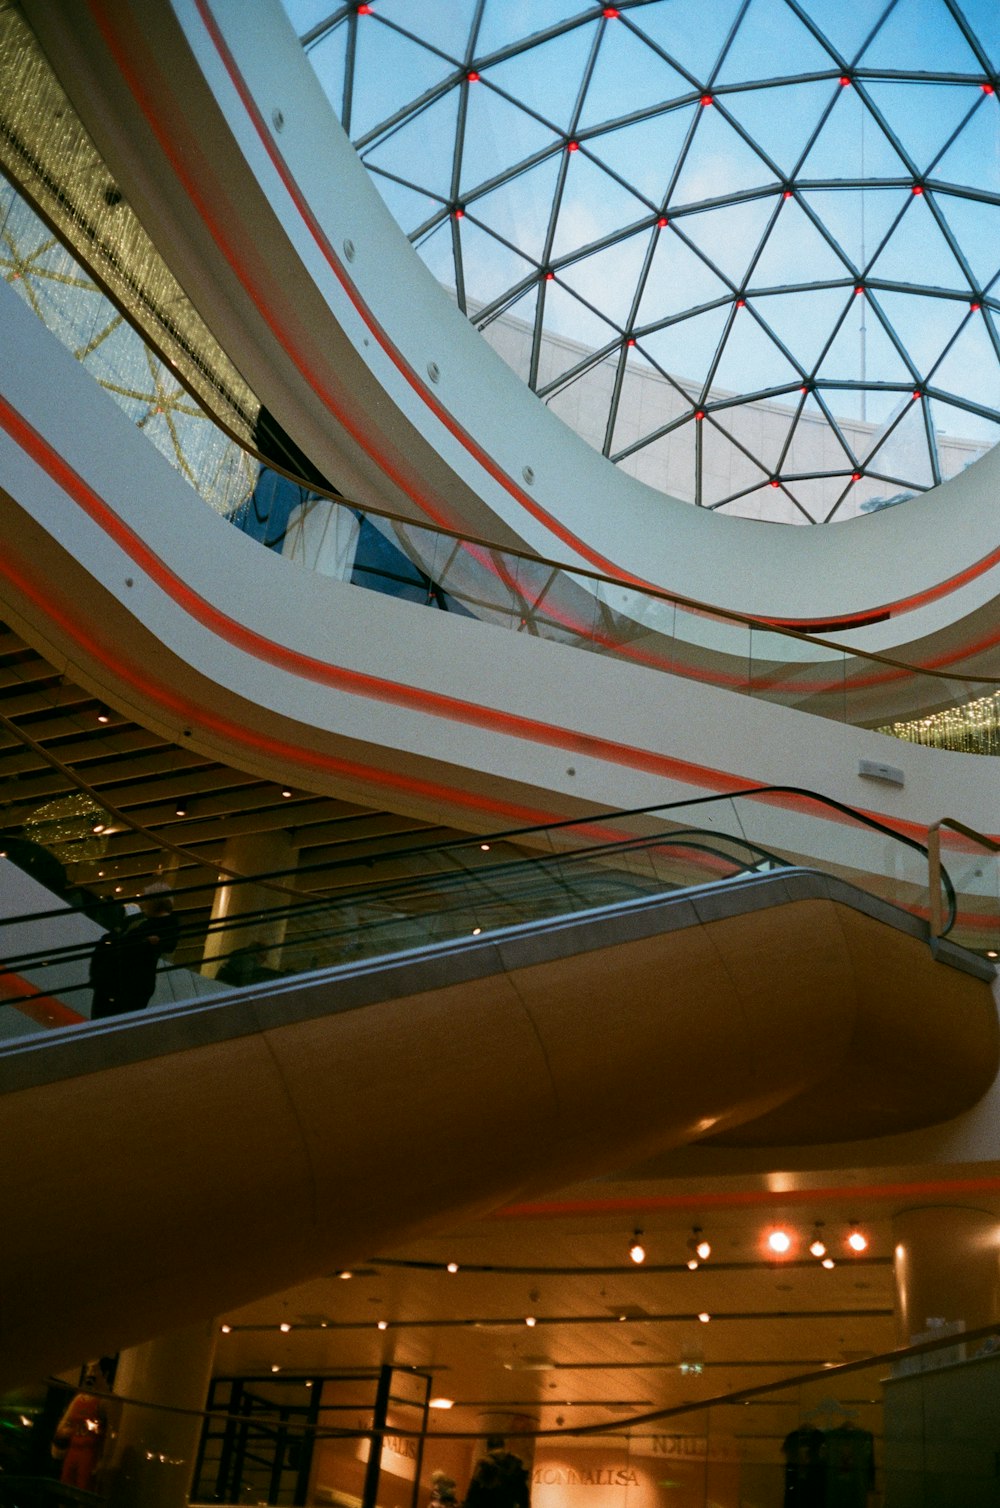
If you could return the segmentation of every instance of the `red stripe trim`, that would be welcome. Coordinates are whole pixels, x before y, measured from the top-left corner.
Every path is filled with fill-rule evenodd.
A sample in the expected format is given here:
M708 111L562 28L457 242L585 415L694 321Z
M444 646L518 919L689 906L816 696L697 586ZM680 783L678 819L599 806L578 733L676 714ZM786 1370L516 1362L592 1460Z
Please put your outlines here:
M0 975L0 994L4 1004L41 1025L48 1027L57 1027L76 1024L88 1019L81 1013L72 1009L53 997L39 991L33 983L19 974L4 970ZM10 997L28 997L14 1000Z

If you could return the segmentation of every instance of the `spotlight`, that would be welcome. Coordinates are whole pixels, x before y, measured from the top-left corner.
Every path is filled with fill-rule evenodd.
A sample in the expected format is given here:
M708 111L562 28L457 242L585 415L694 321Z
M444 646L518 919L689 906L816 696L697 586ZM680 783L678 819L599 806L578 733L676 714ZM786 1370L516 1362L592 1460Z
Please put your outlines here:
M828 1256L822 1260L821 1265L824 1268L828 1270L832 1270L836 1264L834 1260Z
M459 1264L455 1262L449 1262L447 1265L447 1271L453 1274L459 1272Z
M106 824L102 821L98 820L92 826L92 831L95 835L99 835L105 831Z
M535 1327L536 1323L536 1318L533 1316L527 1316L525 1319L526 1326L531 1328Z
M428 1400L428 1407L433 1409L442 1410L450 1410L454 1405L454 1400L443 1396L435 1396Z
M98 708L96 716L98 723L103 724L108 724L110 721L110 714L107 708L103 706Z
M221 1333L226 1334L231 1333L231 1329L232 1327L228 1324L225 1323L220 1326Z
M818 1259L826 1256L826 1246L822 1239L821 1233L823 1226L823 1221L815 1221L814 1237L809 1248L811 1254Z
M178 798L175 808L175 814L179 817L185 817L187 814L187 802L185 798Z
M697 1317L700 1322L706 1324L710 1322L711 1318L711 1314L705 1311L701 1311Z
M711 1245L703 1236L702 1227L694 1226L692 1230L692 1236L688 1244L698 1258L703 1261L707 1260L711 1254Z
M292 1327L290 1323L286 1322L282 1322L279 1326L279 1330L284 1333L289 1333Z
M634 1232L632 1241L629 1248L629 1255L632 1261L637 1265L644 1262L646 1255L645 1249L641 1241L642 1231L638 1229Z
M868 1246L868 1242L867 1238L859 1228L858 1222L851 1222L851 1229L847 1239L848 1246L856 1253L860 1253L866 1250Z
M351 1270L340 1270L337 1274L338 1277L343 1280L349 1280L354 1276Z
M784 1255L790 1250L792 1243L791 1235L781 1227L770 1232L767 1239L768 1246L773 1253L780 1255Z
M688 1259L687 1264L688 1269L692 1271L697 1270L700 1264L696 1256Z
M282 797L286 799L291 798L292 794L292 790L287 787L283 787L280 793Z
M388 1326L388 1322L385 1320L381 1320L377 1322L377 1328L382 1331L387 1330Z

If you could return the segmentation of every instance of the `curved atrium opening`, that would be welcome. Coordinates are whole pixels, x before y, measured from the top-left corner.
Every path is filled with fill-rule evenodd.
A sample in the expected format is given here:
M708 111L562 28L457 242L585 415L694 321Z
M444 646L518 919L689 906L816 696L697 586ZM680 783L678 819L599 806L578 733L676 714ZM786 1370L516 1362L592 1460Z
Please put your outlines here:
M903 502L964 470L994 444L1000 432L1000 14L992 0L634 0L611 6L582 0L453 0L446 6L415 6L408 0L330 6L322 0L284 0L319 80L391 212L438 281L539 398L612 462L657 489L707 509L780 523L834 523Z

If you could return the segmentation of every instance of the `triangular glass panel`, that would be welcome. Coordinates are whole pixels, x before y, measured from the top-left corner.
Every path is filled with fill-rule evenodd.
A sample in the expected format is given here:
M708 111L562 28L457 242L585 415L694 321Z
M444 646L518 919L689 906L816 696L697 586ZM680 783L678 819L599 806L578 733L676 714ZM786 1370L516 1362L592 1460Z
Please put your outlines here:
M787 178L792 176L838 86L830 81L808 81L725 94L721 100L723 106L753 138Z
M826 414L814 394L810 393L805 398L801 406L788 450L781 465L782 473L792 476L820 472L841 473L855 469L856 459L844 446L849 443L846 436L842 439L836 428L831 425Z
M344 90L347 42L349 35L349 26L345 23L329 31L313 46L308 50L307 57L320 83L324 93L339 120L343 120Z
M798 171L799 180L831 180L912 179L912 174L854 88L840 88L832 109L815 142Z
M848 294L842 289L807 290L754 297L752 306L807 373L811 372L828 342L848 302Z
M832 476L791 479L783 483L784 489L815 522L821 523L826 521L844 493L849 479L842 476ZM840 517L839 510L835 516Z
M764 468L748 456L731 438L728 434L707 418L702 423L701 490L702 506L709 506L746 489L755 487L768 478Z
M414 101L454 72L452 63L405 37L391 27L382 24L373 16L357 26L350 127L349 135L357 146L403 107Z
M929 386L994 410L1000 418L1000 367L995 349L988 333L983 312L969 313L958 335L939 364L928 376Z
M929 404L941 479L947 479L962 472L1000 442L1000 425L945 403L931 400Z
M581 151L570 154L552 252L553 259L557 259L582 247L603 240L628 226L648 220L648 208Z
M947 8L940 0L899 0L861 56L860 65L865 68L898 71L977 73L981 71L979 63Z
M776 201L769 196L696 213L677 216L673 223L679 233L693 242L695 246L736 288L741 284L777 207Z
M624 329L630 315L643 266L650 248L651 231L645 230L560 270L559 279L571 289L597 308L620 328Z
M904 504L921 491L892 480L864 476L861 481L850 486L838 511L832 521L838 522L879 512Z
M597 451L603 452L606 430L615 380L616 362L606 360L597 363L569 384L546 399L546 406Z
M580 7L579 0L503 0L503 3L490 3L486 5L476 44L477 58L484 59L492 53L547 29L579 13ZM424 9L422 5L414 8ZM450 9L450 4L443 9Z
M659 208L664 200L678 160L699 106L689 106L666 112L589 139L587 143L588 151L635 188L654 208Z
M935 207L947 223L969 264L975 286L983 290L992 282L1000 268L1000 205L937 192L934 197Z
M925 488L932 486L935 481L922 405L911 400L903 400L905 407L899 420L893 425L884 439L878 438L870 454L862 459L865 471L872 471L908 487Z
M808 9L810 18L823 34L827 43L846 65L851 65L867 42L877 24L890 6L891 0L879 0L878 5L871 0L809 0Z
M752 272L749 287L772 288L798 283L835 281L850 276L850 270L817 229L803 209L793 200L782 201L781 209L766 241L763 251Z
M884 313L922 379L937 362L968 312L968 306L964 301L939 298L919 294L879 292L871 296Z
M978 189L995 195L1000 193L1000 107L997 96L988 97L984 95L978 108L957 139L939 161L935 163L932 172L933 181Z
M554 280L543 283L542 291L544 299L542 348L540 352L539 385L544 385L575 367L594 353L614 342L616 350L620 347L620 332L587 307L569 291ZM546 370L542 371L543 356Z
M637 438L658 432L665 425L690 416L691 404L689 397L663 376L646 357L639 344L626 350L626 364L618 403L613 450L618 451L634 442Z
M593 28L580 26L561 34L490 67L484 77L548 122L558 131L565 132L572 122L595 34Z
M774 488L768 483L738 497L722 502L717 511L724 516L754 519L764 523L808 525L814 521L794 503L789 491L782 487Z
M545 160L533 169L506 181L485 195L467 201L467 212L499 237L514 244L521 253L538 263L542 257L548 232L554 194L561 162L559 156Z
M393 217L407 235L411 235L442 209L441 200L419 192L375 171L371 171L372 181Z
M628 455L616 463L622 471L667 495L689 503L694 502L696 486L696 427L694 421L689 421Z
M449 0L448 6L414 5L412 0L378 0L378 14L422 41L440 50L458 63L463 62L467 54L471 24L476 10L477 0Z
M956 129L982 97L978 86L935 83L895 82L872 80L865 83L867 93L910 159L918 175L922 176L942 150Z
M501 315L480 328L482 336L504 361L526 383L530 375L533 337L538 291L537 283L529 289Z
M701 107L692 143L671 195L672 206L693 205L737 192L776 185L777 180L773 172L713 106Z
M748 10L742 17L738 31L713 82L719 85L773 78L775 74L798 75L829 70L833 64L830 55L782 0L751 0Z
M629 13L629 22L640 30L668 55L693 75L701 85L708 83L740 8L741 0L714 0L710 7L698 0L672 0L672 3L642 6Z
M960 10L974 33L978 44L986 54L995 69L1000 68L1000 10L994 0L960 0Z
M314 28L327 22L335 12L335 6L328 0L282 0L282 7L299 39Z
M728 409L713 411L712 422L745 448L768 476L776 475L781 469L788 441L796 421L796 403L790 395L786 400L775 400L740 404ZM720 384L714 383L713 394Z
M361 155L365 164L380 169L406 181L409 185L437 195L443 202L448 202L451 194L458 100L458 90L452 90L415 115L406 120L393 132Z
M438 282L454 296L456 290L455 255L453 233L453 222L447 218L444 222L416 245L421 259Z
M896 383L913 388L914 378L888 336L874 309L855 298L831 346L822 359L817 370L817 381L842 381L864 386L869 384Z
M802 194L802 198L814 211L860 275L877 252L897 217L909 204L913 196L907 189L842 189L838 190L811 190Z
M685 243L681 238L668 229L657 232L657 244L641 300L636 323L644 327L675 314L729 296L729 289Z
M467 215L459 224L467 304L482 306L501 296L504 291L514 287L536 272L535 265L498 241L475 223L471 215Z
M743 394L800 383L801 377L762 328L749 309L738 309L724 344L720 361L712 377L712 390Z
M926 200L928 196L910 195L911 203L894 229L883 250L871 265L868 276L875 281L885 281L956 290L971 294L966 276L954 256Z
M596 63L588 85L579 124L582 129L619 118L625 114L660 105L670 100L690 96L692 85L642 39L625 26L608 25L604 30Z
M469 90L463 142L462 193L467 195L477 186L488 182L560 141L555 132L535 120L522 109L506 100L486 85L484 81Z
M662 370L693 392L701 391L711 367L730 312L728 307L707 311L663 328L642 338L643 349Z

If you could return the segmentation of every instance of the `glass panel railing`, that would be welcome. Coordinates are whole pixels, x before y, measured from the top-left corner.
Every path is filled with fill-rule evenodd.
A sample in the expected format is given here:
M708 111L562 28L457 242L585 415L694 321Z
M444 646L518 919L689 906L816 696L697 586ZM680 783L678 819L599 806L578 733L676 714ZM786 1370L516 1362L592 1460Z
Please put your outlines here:
M367 509L311 490L266 466L190 398L175 369L160 360L16 190L0 179L0 273L208 504L258 541L315 571L520 633L558 642L841 721L879 727L884 732L912 739L914 721L936 718L934 739L940 746L992 751L990 740L970 740L969 725L996 722L994 701L1000 677L963 672L960 656L951 672L934 671L853 649L821 635L800 633L638 584L633 585Z
M1000 956L1000 844L952 819L944 818L930 827L928 837L931 895L939 898L931 913L931 931L936 936L947 936L961 945L994 959ZM943 909L943 891L933 889L937 872L948 875L955 894L954 919L950 925Z
M147 1002L134 978L138 969L155 1003L187 999L456 940L488 936L509 928L797 866L817 867L925 920L931 913L928 860L922 845L839 803L795 787L763 787L731 797L714 796L626 812L609 812L501 833L387 849L365 858L366 881L359 885L357 860L325 861L315 891L310 867L249 877L230 874L177 886L166 900L162 884L114 913L66 905L0 920L0 988L9 1008L28 1015L36 1028L140 1008ZM955 916L954 889L947 865L935 872L942 897L934 912L944 933ZM173 963L153 967L160 955L173 955Z

